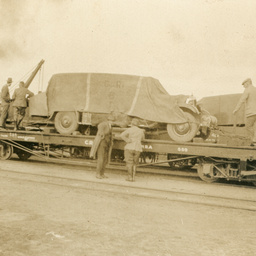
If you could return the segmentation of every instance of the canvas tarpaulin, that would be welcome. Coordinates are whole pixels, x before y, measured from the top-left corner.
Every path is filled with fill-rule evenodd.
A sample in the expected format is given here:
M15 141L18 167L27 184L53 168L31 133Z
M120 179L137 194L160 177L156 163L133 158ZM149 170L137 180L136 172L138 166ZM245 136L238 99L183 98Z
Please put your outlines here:
M162 123L183 123L187 121L182 111L177 104L177 98L168 94L158 80L150 77L145 77L129 75L94 73L66 73L62 74L57 74L53 75L49 82L47 90L47 100L49 115L55 112L62 111L84 111L90 113L105 113L118 112L130 116L138 117L150 121Z

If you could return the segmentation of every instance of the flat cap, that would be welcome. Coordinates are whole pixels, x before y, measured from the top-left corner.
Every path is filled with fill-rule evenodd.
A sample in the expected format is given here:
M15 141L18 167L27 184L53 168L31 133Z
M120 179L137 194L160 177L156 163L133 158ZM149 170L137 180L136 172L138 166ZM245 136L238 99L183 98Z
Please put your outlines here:
M252 82L251 78L249 78L245 79L242 83L242 85L243 85L248 82L251 83L252 83Z
M12 78L8 78L7 81L7 83L12 83Z

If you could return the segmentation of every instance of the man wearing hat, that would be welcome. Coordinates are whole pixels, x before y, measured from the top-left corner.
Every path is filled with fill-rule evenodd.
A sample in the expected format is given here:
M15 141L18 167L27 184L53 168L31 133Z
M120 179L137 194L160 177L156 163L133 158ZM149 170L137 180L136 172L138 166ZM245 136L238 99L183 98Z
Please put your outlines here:
M245 89L237 105L234 110L233 113L235 115L242 105L244 102L245 104L245 114L246 118L245 125L248 133L251 138L252 141L251 146L256 146L256 87L253 86L252 81L249 77L248 79L244 80L242 84L243 85Z
M0 128L6 128L6 121L8 116L8 112L10 105L11 100L9 90L10 85L11 87L12 82L12 78L8 78L7 82L8 83L4 85L1 90L1 104L2 110L0 120Z
M19 128L19 126L23 119L25 115L27 106L27 100L26 96L31 97L35 94L34 93L27 89L23 81L22 80L19 84L19 88L15 89L14 94L13 92L12 100L14 101L12 107L13 105L13 110L14 126L14 130L18 130Z
M125 149L125 157L126 165L128 172L128 176L127 181L135 181L135 176L138 162L139 162L140 153L142 152L142 146L141 142L145 137L144 130L139 128L139 121L137 118L133 118L131 123L131 127L127 129L122 133L121 133L120 137L127 143L124 149Z
M104 174L105 172L105 168L108 162L110 148L112 144L112 126L115 120L115 118L111 115L109 115L107 121L104 121L98 124L98 130L90 152L90 157L95 157L95 156L97 152L97 159L96 174L96 178L100 179L107 178L109 178Z

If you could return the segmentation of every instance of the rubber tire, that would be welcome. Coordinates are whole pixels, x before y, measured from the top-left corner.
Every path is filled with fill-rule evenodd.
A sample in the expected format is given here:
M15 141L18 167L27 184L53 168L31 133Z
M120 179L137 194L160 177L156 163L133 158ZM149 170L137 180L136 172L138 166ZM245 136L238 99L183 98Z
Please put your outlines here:
M188 120L188 122L184 124L167 124L167 131L170 138L175 141L180 142L188 142L192 140L196 135L199 129L199 123L196 117L197 116L195 116L188 112L184 112L184 113Z
M1 146L2 145L4 149L3 155L0 155L0 160L6 160L10 159L13 153L13 146L6 144L2 142L0 142Z
M77 122L76 112L66 112L62 111L64 112L58 112L55 117L54 124L57 131L61 134L67 135L71 134L78 129L79 125Z

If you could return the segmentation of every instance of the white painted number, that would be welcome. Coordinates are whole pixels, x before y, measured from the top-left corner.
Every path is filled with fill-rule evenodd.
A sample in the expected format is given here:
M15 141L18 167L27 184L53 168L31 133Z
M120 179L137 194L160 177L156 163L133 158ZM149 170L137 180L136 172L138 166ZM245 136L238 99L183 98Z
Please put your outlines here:
M188 152L188 148L179 147L178 150L180 152Z

